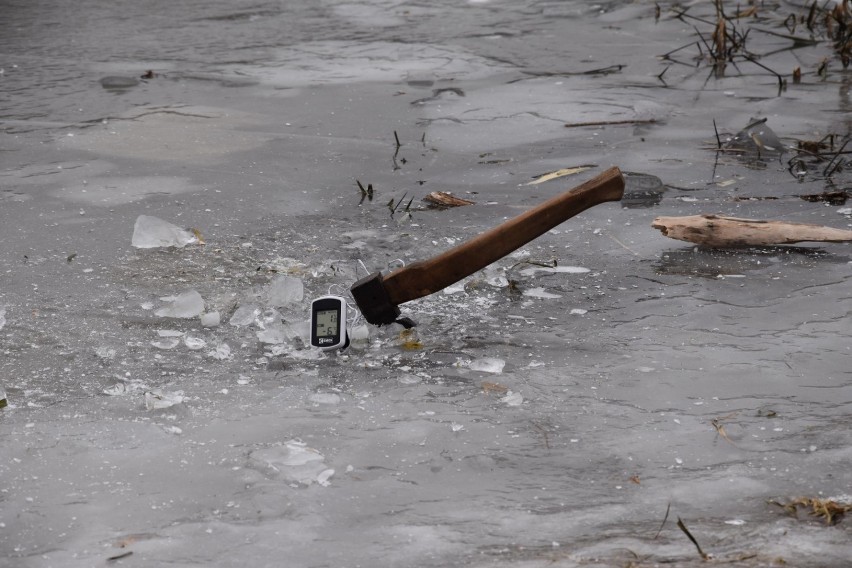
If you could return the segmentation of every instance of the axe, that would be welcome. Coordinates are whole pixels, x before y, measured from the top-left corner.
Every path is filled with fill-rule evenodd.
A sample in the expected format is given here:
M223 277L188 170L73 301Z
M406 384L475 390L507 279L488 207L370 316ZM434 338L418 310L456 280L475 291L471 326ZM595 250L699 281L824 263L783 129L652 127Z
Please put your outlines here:
M399 305L434 293L470 275L503 257L572 217L596 205L611 201L618 201L622 198L625 184L623 176L617 167L612 167L594 178L519 215L472 239L430 259L416 262L396 270L385 276L377 272L358 280L350 289L358 307L368 322L375 325L384 325L398 321L400 314ZM413 324L409 321L399 321L408 328Z

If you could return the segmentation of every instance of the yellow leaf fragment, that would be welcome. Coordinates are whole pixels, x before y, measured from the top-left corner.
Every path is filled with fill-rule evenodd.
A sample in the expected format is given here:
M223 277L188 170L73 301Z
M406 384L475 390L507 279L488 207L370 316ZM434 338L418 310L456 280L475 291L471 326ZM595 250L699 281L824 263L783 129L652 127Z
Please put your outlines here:
M400 332L399 337L399 347L409 351L422 349L424 344L420 341L415 329L411 328L412 329L406 329Z
M194 235L197 239L198 244L201 245L205 245L206 243L200 230L196 228L190 228L190 230Z
M526 185L533 185L542 183L565 176L574 175L588 170L597 166L591 165L584 165L570 168L566 168L536 176L533 180L527 183Z
M498 383L491 382L487 381L483 381L481 384L483 391L487 394L493 393L500 394L506 394L509 389L505 386Z

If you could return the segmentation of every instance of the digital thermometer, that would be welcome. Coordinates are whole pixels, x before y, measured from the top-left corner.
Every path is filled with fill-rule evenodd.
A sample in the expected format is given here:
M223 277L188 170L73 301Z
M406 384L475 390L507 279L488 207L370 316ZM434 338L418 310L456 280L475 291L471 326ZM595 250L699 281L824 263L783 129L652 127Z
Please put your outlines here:
M336 296L323 296L312 301L311 308L311 345L324 350L331 350L336 348L345 349L349 344L349 339L346 328L347 318L347 304L343 297Z

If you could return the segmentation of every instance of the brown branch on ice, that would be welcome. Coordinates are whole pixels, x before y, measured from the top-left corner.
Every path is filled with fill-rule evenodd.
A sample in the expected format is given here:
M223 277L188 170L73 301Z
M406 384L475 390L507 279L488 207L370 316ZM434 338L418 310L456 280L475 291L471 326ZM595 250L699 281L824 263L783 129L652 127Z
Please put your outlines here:
M818 242L843 242L852 241L852 231L816 225L767 220L744 219L711 215L697 215L680 217L658 217L652 222L652 227L660 230L664 235L674 239L686 241L710 247L729 247L778 245L809 241Z

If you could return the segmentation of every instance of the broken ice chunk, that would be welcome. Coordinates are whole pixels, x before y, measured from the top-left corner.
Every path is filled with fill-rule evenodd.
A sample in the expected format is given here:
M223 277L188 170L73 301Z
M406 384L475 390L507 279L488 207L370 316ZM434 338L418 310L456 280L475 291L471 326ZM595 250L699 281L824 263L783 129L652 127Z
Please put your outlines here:
M314 449L299 441L291 440L282 445L259 450L251 452L252 459L265 465L289 480L305 485L309 485L315 482L327 482L331 475L324 462L324 456Z
M497 374L502 373L505 364L504 360L497 358L483 358L475 360L470 363L469 368L474 371L479 371Z
M533 266L534 267L527 268L520 271L520 274L526 276L535 276L538 272L553 273L581 274L590 272L589 268L574 266L557 266L553 267Z
M285 275L279 275L273 279L266 291L266 296L267 304L274 307L278 307L302 301L304 294L303 282L298 278Z
M6 316L5 318L6 310L6 306L2 306L1 308L0 306L0 331L5 326L6 322Z
M341 398L338 394L334 393L314 393L307 398L315 404L336 405L341 402Z
M97 357L102 360L109 361L115 358L116 354L116 350L105 346L102 346L95 348L94 352ZM0 324L3 322L0 320ZM2 324L0 327L2 329Z
M509 390L505 396L499 400L504 403L508 406L519 406L524 402L523 396L519 393Z
M197 242L197 237L191 232L156 217L140 215L135 222L131 246L138 248L174 247L181 248L191 243Z
M209 356L217 360L228 360L232 358L231 349L227 343L220 343L215 350L208 351L208 356Z
M273 308L269 308L260 313L255 322L260 329L265 329L271 326L273 327L279 325L283 322L283 318L280 312Z
M109 396L119 396L127 394L127 386L123 383L117 383L109 387L108 387L101 392Z
M731 148L754 152L784 152L786 148L775 132L768 126L766 118L760 119L751 118L746 127L731 138L727 140L725 146Z
M166 350L172 349L177 346L180 342L179 338L172 337L164 338L156 341L152 341L151 345L159 349Z
M506 288L509 284L508 280L505 274L505 269L490 266L485 268L482 272L488 285L498 288Z
M148 410L154 410L168 408L184 402L185 398L182 391L179 391L171 393L166 393L160 390L147 391L144 395L146 408Z
M363 324L349 330L350 341L354 343L359 342L365 342L369 340L370 332L368 326ZM310 340L310 322L305 322L307 326L304 330L306 337Z
M190 289L170 299L172 300L172 304L159 309L155 311L155 315L162 317L183 318L192 318L201 314L204 309L204 302L201 296L197 291Z
M204 339L192 336L186 336L184 339L184 343L187 348L191 350L199 350L204 348L207 344Z
M217 327L220 323L220 313L217 311L213 311L211 312L203 313L200 317L200 322L203 327Z
M259 341L265 344L276 345L284 343L286 337L284 327L281 323L268 325L265 329L257 331L256 335Z
M308 322L297 322L290 324L285 324L278 322L273 322L265 326L265 329L256 332L257 337L260 342L265 344L278 345L285 343L296 344L300 341L304 344L309 343L310 339L310 330Z
M524 296L545 299L553 299L560 298L563 296L556 294L550 293L545 291L543 287L538 287L522 291Z
M157 331L157 335L164 338L171 337L181 337L185 335L182 331L161 329Z
M324 487L330 486L330 478L334 475L335 471L334 469L326 469L318 475L316 480L318 484Z
M239 327L251 325L251 324L255 323L257 317L260 313L260 310L258 306L254 304L240 305L232 315L229 321L230 325Z
M412 385L421 383L422 381L421 377L407 373L402 373L398 378L398 383L405 385Z
M464 282L458 282L443 289L442 293L449 295L457 293L465 293L465 286Z

